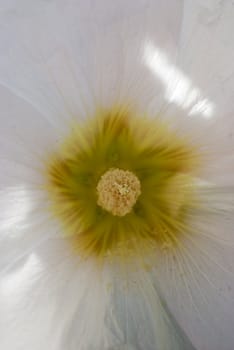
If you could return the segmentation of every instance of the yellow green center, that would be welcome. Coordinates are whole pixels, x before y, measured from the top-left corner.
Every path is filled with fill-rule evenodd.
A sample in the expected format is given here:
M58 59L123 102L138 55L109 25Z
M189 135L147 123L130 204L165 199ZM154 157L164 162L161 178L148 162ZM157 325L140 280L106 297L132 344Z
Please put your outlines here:
M74 125L71 133L57 152L48 158L46 170L47 182L47 188L51 201L51 208L54 214L61 222L65 233L79 253L88 256L104 257L111 254L135 252L139 247L142 252L144 247L175 245L181 230L185 226L187 212L193 203L194 193L194 183L193 179L199 162L197 154L186 138L181 138L166 125L162 123L161 118L150 119L145 116L137 117L127 110L122 108L114 108L108 111L100 111L92 118L80 125Z

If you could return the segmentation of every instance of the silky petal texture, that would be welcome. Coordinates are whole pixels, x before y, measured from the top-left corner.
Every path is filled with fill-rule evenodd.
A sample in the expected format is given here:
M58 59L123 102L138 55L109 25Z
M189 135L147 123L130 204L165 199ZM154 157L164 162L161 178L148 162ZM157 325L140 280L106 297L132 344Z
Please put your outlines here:
M1 167L0 180L0 201L1 209L0 218L1 222L0 233L0 264L1 270L18 259L22 255L31 250L36 245L52 236L56 235L58 231L54 224L50 225L49 214L46 209L48 201L41 188L42 182L42 163L46 152L53 149L59 140L59 136L44 117L39 114L34 108L22 99L17 97L6 89L1 87L0 99L2 108L1 121L0 160ZM40 232L44 232L43 236Z
M162 104L161 83L155 84L155 79L142 62L142 51L144 44L149 37L154 37L158 46L173 55L177 47L177 40L179 35L182 11L181 1L174 1L170 6L170 11L167 10L167 2L159 1L131 1L127 2L123 1L113 4L107 1L95 2L73 1L35 2L35 11L28 11L28 1L24 3L27 10L25 10L22 2L18 10L14 3L11 7L8 3L2 8L1 44L0 81L31 102L34 106L47 115L56 128L64 125L71 116L81 117L92 111L98 105L116 102L134 103L141 97L141 102L144 107L151 97L151 92L158 97L159 105Z
M25 349L29 348L40 349L86 349L103 348L104 316L108 302L105 283L100 279L100 275L93 264L84 263L80 265L71 258L69 250L63 242L49 239L46 243L35 249L28 256L2 276L1 281L1 330L1 346L6 349ZM69 334L73 322L76 322L75 334ZM76 313L81 314L77 319ZM73 343L75 336L77 343Z
M169 349L189 349L193 350L192 346L183 334L174 326L173 321L165 311L161 302L153 286L150 276L146 273L131 274L127 280L123 278L122 272L118 275L119 269L108 266L100 271L92 261L80 262L76 259L71 259L69 249L62 240L51 239L34 250L14 266L1 275L1 281L0 285L1 293L0 304L1 308L0 323L1 347L8 349L25 349L29 348L40 349L78 349L82 350L107 349Z
M207 206L213 213L198 213L193 222L193 228L195 235L188 233L179 250L171 254L164 254L155 275L162 285L162 294L169 303L172 310L180 324L188 335L197 349L224 349L231 350L234 346L233 328L234 306L234 283L233 224L233 200L234 141L233 137L234 123L232 98L234 85L233 74L233 57L234 51L233 38L233 5L231 1L217 2L185 2L184 18L182 27L180 48L177 61L177 68L183 72L199 89L213 105L213 112L209 115L205 115L201 108L201 112L190 116L190 125L185 122L198 100L191 96L196 93L191 85L187 92L185 102L191 97L191 104L186 106L184 114L179 114L177 129L191 128L198 141L205 145L211 153L210 161L206 164L202 174L207 181L212 182L219 185L212 193L204 193L204 199ZM179 76L174 85L174 90L183 85L183 77ZM169 115L175 120L175 109L171 106ZM176 287L171 289L172 280Z
M19 4L15 1L1 2L0 61L1 104L1 147L0 152L1 175L1 239L1 310L0 323L2 348L9 350L28 349L100 349L162 349L160 337L162 331L170 334L163 349L189 349L192 344L182 342L182 336L173 338L175 329L172 318L165 326L166 308L161 306L166 304L174 318L190 338L196 349L209 350L232 350L234 342L232 326L234 321L233 290L234 286L233 267L233 153L234 149L232 105L233 79L233 7L231 1L121 1L115 3L108 1L23 1ZM55 223L49 223L43 207L47 200L35 189L41 180L37 168L42 156L57 146L69 128L71 120L83 118L92 113L97 105L109 106L113 104L126 103L153 116L159 114L170 121L171 127L183 134L191 134L191 140L211 153L201 175L208 181L219 185L215 195L206 197L208 208L213 208L219 215L198 213L193 223L196 236L187 234L180 249L173 254L158 251L157 260L150 261L151 273L139 273L134 290L126 296L109 272L103 273L105 284L91 263L77 267L77 261L69 261L66 243L57 239L59 230ZM144 324L140 337L137 321ZM150 307L158 314L155 320Z
M167 113L170 120L181 133L193 131L191 137L198 144L204 147L204 151L209 152L210 156L202 175L209 181L225 185L233 185L234 155L234 146L233 131L234 127L233 106L233 96L234 80L233 75L234 67L233 22L234 10L232 1L185 1L179 48L175 66L170 57L166 53L165 57L161 54L161 61L163 68L167 63L166 67L172 71L168 74L170 81L163 78L166 87L165 91L169 104L167 108ZM156 76L160 76L160 69L154 65L154 57L158 55L157 46L152 40L146 51L151 54L151 60L146 60L148 66Z

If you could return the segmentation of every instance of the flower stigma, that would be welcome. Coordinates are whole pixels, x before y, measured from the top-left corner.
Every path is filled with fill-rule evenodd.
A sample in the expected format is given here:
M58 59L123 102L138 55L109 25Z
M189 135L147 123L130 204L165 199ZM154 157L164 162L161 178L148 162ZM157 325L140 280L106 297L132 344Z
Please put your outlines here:
M48 157L46 163L46 189L49 195L52 215L61 223L64 234L71 242L76 251L83 256L91 256L103 259L108 256L125 256L136 254L140 249L140 254L147 254L148 250L156 247L163 248L176 245L182 231L186 228L188 212L195 204L196 172L200 162L200 156L187 139L181 137L164 123L160 117L150 118L144 115L139 116L126 108L116 107L109 110L98 110L94 116L81 123L75 123L72 130L58 150Z
M97 187L98 197L98 204L104 209L108 211L114 215L120 216L124 216L129 213L130 213L138 198L141 192L140 187L141 187L140 182L136 176L132 172L120 169L110 169L103 175L98 183Z

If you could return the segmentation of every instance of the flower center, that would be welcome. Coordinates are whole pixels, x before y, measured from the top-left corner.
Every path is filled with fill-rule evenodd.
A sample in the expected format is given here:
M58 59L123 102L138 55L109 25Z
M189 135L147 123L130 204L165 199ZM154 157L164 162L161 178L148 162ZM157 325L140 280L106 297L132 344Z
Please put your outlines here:
M115 216L124 216L129 213L130 213L138 198L141 193L141 185L139 180L136 175L129 171L116 168L111 168L101 176L97 186L98 201L98 205Z
M175 133L159 118L151 119L146 116L136 116L125 108L120 107L106 110L101 110L91 119L82 124L74 125L71 132L55 153L49 155L46 165L46 189L49 195L51 213L60 220L64 233L78 253L85 257L92 256L103 259L110 255L127 257L133 254L147 254L151 249L169 247L174 247L178 244L180 235L187 231L188 221L191 209L197 205L196 190L196 185L194 181L200 161L200 155L185 137L181 138Z

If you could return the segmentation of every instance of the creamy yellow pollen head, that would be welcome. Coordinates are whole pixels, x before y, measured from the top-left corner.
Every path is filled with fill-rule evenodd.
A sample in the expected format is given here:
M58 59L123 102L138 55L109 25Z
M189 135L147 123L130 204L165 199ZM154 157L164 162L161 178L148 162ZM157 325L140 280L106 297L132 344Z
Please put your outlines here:
M124 216L129 213L130 213L137 200L137 199L141 192L140 187L141 187L140 182L136 176L132 172L116 168L108 170L101 178L98 183L97 187L98 197L98 204L104 209L108 211L114 215L120 216Z
M48 158L46 166L47 188L51 202L51 208L54 214L62 224L64 232L80 255L104 258L112 254L133 254L140 250L143 255L144 248L162 247L175 245L182 229L186 226L186 213L193 204L194 192L194 183L193 178L198 165L198 156L188 140L182 139L158 118L149 119L145 116L138 117L124 108L114 108L107 111L100 111L92 118L80 125L76 125L59 150Z

